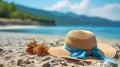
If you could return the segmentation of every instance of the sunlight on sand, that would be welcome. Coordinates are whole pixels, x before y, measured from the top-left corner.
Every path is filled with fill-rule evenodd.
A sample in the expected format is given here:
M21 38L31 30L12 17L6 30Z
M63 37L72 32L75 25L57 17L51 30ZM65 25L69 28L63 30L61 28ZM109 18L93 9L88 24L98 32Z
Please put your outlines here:
M25 26L21 25L23 26L19 25L12 25L14 26L10 25L12 26L0 26L0 29L15 29L28 28L35 28L39 26L28 25L30 26Z

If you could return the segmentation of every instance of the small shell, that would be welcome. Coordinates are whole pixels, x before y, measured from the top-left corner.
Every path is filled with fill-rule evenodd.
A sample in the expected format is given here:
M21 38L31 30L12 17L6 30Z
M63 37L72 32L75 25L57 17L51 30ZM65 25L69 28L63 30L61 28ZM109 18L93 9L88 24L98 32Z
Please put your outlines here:
M27 46L33 48L37 46L37 42L34 40L33 40L29 42Z
M35 51L34 53L33 48L29 47L27 48L26 49L26 53L29 54L35 54Z
M28 46L26 49L26 53L29 54L35 54L36 52L34 50L35 47L37 47L37 42L34 40L33 40L29 42L27 46Z
M43 56L47 54L48 52L48 48L43 44L41 44L36 47L36 52L37 56Z

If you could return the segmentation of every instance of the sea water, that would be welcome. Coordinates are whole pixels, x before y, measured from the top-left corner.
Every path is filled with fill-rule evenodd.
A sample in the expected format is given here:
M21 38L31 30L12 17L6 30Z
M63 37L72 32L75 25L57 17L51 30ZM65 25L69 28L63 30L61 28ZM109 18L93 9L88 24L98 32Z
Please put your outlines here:
M12 29L8 29L0 30L0 31L15 32L25 33L38 34L42 34L55 35L64 36L71 30L88 30L94 32L94 35L95 33L96 37L101 38L105 38L116 39L120 39L120 27L118 26L46 26L48 27L44 26L46 27L40 27L30 28L26 28Z

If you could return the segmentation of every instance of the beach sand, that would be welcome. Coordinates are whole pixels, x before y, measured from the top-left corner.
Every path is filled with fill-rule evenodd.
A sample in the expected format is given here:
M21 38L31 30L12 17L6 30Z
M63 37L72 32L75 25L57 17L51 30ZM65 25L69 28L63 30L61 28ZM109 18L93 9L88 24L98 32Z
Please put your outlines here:
M92 67L97 66L97 67L101 65L103 65L100 67L105 67L105 65L109 67L110 66L119 66L116 64L112 64L105 62L100 62L102 63L97 62L87 63L82 61L78 61L67 59L56 57L52 56L48 54L47 55L42 57L38 57L35 55L30 55L26 54L25 50L27 47L28 42L32 40L32 39L36 39L35 40L40 43L46 44L46 46L51 47L56 46L60 46L64 44L64 37L60 36L49 35L39 34L32 34L18 33L2 32L0 32L0 67L74 67L87 66ZM117 54L115 58L118 60L120 60L120 40L118 39L109 39L97 38L99 44L100 43L105 43L111 45L117 50Z
M7 26L0 26L0 30L4 30L8 29L6 30L11 29L20 29L25 28L23 29L28 28L35 28L39 26L31 25L27 26L29 25L9 25ZM42 26L41 25L41 27L42 27Z

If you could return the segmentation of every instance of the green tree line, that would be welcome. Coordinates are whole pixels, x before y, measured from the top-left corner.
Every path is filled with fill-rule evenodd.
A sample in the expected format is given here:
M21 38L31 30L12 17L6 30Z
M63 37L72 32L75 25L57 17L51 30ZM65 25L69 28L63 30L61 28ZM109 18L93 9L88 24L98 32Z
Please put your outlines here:
M3 18L9 18L20 19L24 19L22 20L28 19L33 21L46 22L54 23L55 22L53 18L49 18L40 16L33 15L28 13L22 12L17 9L14 3L9 3L2 0L0 0L0 17Z

